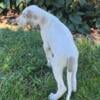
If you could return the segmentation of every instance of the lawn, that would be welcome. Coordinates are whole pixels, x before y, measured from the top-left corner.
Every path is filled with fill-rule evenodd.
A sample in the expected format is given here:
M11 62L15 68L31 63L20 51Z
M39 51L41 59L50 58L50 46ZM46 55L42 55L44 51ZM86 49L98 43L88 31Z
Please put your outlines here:
M41 38L39 33L34 31L27 31L19 30L15 31L8 29L0 29L0 100L48 100L48 97L49 93L56 90L56 83L53 76L51 69L47 67L45 55L42 47L42 43ZM77 77L78 81L78 88L77 92L72 94L71 100L100 100L100 46L95 45L90 41L85 38L78 38L80 39L75 39L80 53L79 64L79 68ZM60 99L61 100L65 100L66 96L66 94Z

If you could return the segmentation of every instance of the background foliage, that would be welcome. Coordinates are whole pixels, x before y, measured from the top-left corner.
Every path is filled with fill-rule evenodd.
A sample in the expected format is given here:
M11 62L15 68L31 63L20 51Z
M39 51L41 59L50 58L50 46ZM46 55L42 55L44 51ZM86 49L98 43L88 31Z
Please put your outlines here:
M53 75L51 74L51 70L47 67L43 49L42 46L42 42L39 33L19 30L17 31L13 31L9 29L0 29L0 100L47 100L48 98L49 93L56 90L56 86ZM89 33L90 27L99 28L100 26L100 9L99 0L0 0L0 13L2 14L3 11L10 9L15 9L19 11L20 12L27 6L32 4L36 4L57 16L60 19L74 32L79 32L83 34L85 34ZM100 46L96 46L90 42L90 41L85 38L80 38L82 39L76 39L76 43L80 52L78 75L77 80L78 78L78 88L79 86L77 93L73 94L71 98L71 100L99 100L100 98L100 50ZM66 97L66 93L61 99L61 100L65 100Z
M0 0L0 6L2 11L2 8L14 9L13 8L18 10L21 11L27 6L32 4L36 4L42 7L50 12L51 12L64 22L73 32L77 32L85 34L89 33L90 29L90 27L99 28L100 28L100 0Z

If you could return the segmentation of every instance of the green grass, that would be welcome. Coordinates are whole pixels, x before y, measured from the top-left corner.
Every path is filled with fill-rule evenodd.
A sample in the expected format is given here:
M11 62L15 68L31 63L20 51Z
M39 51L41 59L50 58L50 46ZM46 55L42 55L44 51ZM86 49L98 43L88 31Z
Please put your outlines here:
M16 31L15 32L9 29L0 29L0 100L48 100L48 97L49 93L56 90L56 83L52 74L52 73L51 69L46 66L46 60L44 52L42 47L42 43L41 39L40 34L33 31L31 32L24 31L20 30ZM100 46L96 46L86 39L84 38L76 40L76 42L80 52L79 64L78 77L78 91L72 95L71 100L100 100ZM61 100L65 100L66 96L66 94L60 99Z

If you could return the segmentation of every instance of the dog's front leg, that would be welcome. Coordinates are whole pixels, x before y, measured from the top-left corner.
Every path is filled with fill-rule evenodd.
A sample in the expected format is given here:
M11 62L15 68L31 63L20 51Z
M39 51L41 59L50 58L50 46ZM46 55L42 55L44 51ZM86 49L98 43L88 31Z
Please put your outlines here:
M50 67L51 67L51 61L53 57L53 55L50 47L46 44L44 44L43 47L46 55L47 61L47 66Z
M64 60L62 56L60 54L59 56L59 52L56 56L55 54L54 56L51 63L52 67L52 72L53 70L54 77L57 83L57 89L56 93L50 93L49 98L49 100L58 100L61 96L62 98L62 96L65 92L66 91L66 87L63 80L63 74L64 66L65 64L63 62Z

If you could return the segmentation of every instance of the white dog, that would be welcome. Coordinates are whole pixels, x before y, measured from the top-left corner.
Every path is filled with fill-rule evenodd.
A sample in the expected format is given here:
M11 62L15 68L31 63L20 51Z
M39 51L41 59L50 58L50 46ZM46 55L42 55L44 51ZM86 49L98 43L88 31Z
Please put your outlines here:
M36 27L38 24L40 27L40 31L43 42L43 46L46 56L48 63L48 65L50 65L52 69L55 79L57 83L57 92L55 94L53 93L50 94L49 97L50 100L58 100L66 91L66 87L63 80L63 72L65 67L67 67L66 73L67 71L67 77L68 93L66 99L66 100L70 100L70 98L72 91L76 92L77 86L76 77L78 65L78 51L73 39L72 35L68 28L56 17L42 9L35 5L33 5L24 9L24 11L22 13L16 20L19 26L23 27L24 26L28 24L29 24L33 27Z

